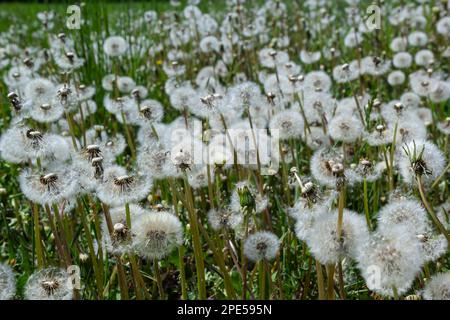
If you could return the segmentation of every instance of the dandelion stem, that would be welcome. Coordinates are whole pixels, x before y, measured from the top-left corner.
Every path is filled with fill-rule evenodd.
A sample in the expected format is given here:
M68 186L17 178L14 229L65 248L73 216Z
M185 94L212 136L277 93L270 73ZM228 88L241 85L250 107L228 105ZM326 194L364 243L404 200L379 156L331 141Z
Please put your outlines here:
M164 290L162 282L161 273L160 274L159 264L157 260L155 258L153 261L155 273L155 275L157 282L159 293L159 298L164 300L165 298Z
M132 225L131 227L131 220L130 207L128 202L126 203L125 204L126 221L126 223L129 229L131 229Z
M394 287L393 285L392 290L393 290L394 300L399 300L399 296L398 291L395 285Z
M69 112L67 111L65 111L65 113L69 128L69 133L70 131L73 146L76 151L78 151L78 147L77 145L75 133L74 128L73 120Z
M339 289L340 297L343 301L346 297L344 285L344 281L343 272L342 263L338 263L338 267L339 285Z
M447 172L450 168L450 163L449 163L440 176L437 177L431 186L431 189L433 189L437 186L439 182L447 173Z
M363 183L364 197L364 209L367 225L369 230L372 230L371 220L370 217L368 201L368 192L367 181L364 177Z
M66 256L65 251L62 247L62 245L53 218L50 209L48 205L45 205L44 211L46 212L48 220L49 220L50 227L54 236L55 240L56 247L60 258L65 267L68 267L70 264Z
M450 236L446 229L445 228L439 220L434 212L433 208L431 207L426 198L423 187L422 180L420 175L417 175L416 179L419 191L422 201L430 216L434 224L437 228L446 238L449 243L450 241Z
M122 263L120 255L116 255L117 265L118 274L119 278L119 282L121 297L122 300L127 300L129 299L128 290L128 286L127 284L125 272ZM109 209L106 205L102 203L102 207L109 233L111 236L113 233L113 227L111 217L109 213Z
M41 237L39 223L39 209L37 204L33 204L33 217L34 235L34 239L37 257L37 264L39 268L43 268L45 263L44 260L43 250L41 241Z
M259 261L259 299L262 300L266 299L266 269L264 265L265 261L264 260L260 260L262 261Z
M322 267L316 258L315 263L316 263L317 281L317 282L319 294L319 300L324 300L326 296L325 293L324 280Z
M395 124L394 129L393 141L390 148L389 163L388 169L389 175L389 185L390 191L393 191L394 189L393 167L394 160L394 156L396 144L397 131L398 127L398 120Z
M182 294L182 298L183 300L187 300L187 287L186 274L184 262L185 252L185 248L183 245L179 247L178 252L179 265ZM170 188L172 192L172 201L175 213L179 216L177 194L174 184L172 180L173 179L168 179Z
M225 290L228 298L232 299L236 299L236 294L232 284L231 278L228 271L226 267L224 258L220 251L208 235L202 224L199 224L199 228L203 236L206 240L208 244L208 247L212 250L215 260L218 265L223 277L225 286ZM236 267L242 275L242 271L237 262L231 248L229 246L227 240L227 244L230 250L233 260L235 263Z
M198 287L199 299L203 300L206 299L206 286L204 264L204 259L201 246L201 243L198 225L198 220L193 204L192 194L190 186L187 177L186 173L184 173L184 183L186 196L187 209L189 217L190 224L192 232L192 239L193 243L195 260L197 277L197 283Z
M124 112L121 112L122 119L125 130L127 140L130 150L132 159L136 159L136 150L134 144L132 135L131 130L128 124L127 123L126 118Z
M327 296L328 300L333 300L335 299L334 288L334 281L335 265L333 264L331 264L326 266L327 271L328 283Z
M86 217L85 212L82 207L81 204L80 200L77 199L77 208L84 228L87 241L90 255L91 259L96 280L96 283L98 292L98 296L100 296L103 291L103 282L97 259L94 248L92 235L91 235ZM54 213L57 214L59 213Z
M180 246L178 250L178 256L179 264L180 276L182 295L182 300L187 300L187 288L186 275L184 263L184 258L185 250L184 246Z

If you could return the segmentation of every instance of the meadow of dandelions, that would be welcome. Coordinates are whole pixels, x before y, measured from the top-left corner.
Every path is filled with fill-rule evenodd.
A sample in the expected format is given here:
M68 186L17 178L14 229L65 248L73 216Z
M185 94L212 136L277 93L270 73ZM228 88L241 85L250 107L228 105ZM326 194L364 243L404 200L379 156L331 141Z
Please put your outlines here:
M24 18L17 6L0 11L3 23L0 35L0 212L0 299L381 299L450 299L449 135L450 131L450 0L374 1L381 15L376 29L368 23L375 11L366 11L372 1L277 0L255 1L233 0L222 1L191 0L142 5L83 4L80 29L67 29L65 7L22 6L30 13Z

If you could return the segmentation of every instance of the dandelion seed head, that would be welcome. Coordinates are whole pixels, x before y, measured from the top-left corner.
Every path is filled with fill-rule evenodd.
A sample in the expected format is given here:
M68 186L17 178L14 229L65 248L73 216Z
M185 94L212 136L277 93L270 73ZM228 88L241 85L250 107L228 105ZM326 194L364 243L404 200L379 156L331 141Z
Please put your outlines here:
M406 52L399 52L395 54L393 58L393 64L395 68L402 69L409 68L412 64L413 58L410 53Z
M138 173L129 176L124 168L116 165L112 165L104 170L103 181L98 184L97 193L98 198L104 203L109 205L118 206L127 203L139 201L145 198L149 193L152 186L152 179L148 176L142 175Z
M116 207L111 209L109 212L112 228L111 232L108 226L108 222L104 219L101 226L104 244L108 252L115 254L121 254L132 251L132 241L135 235L134 228L140 216L149 214L148 211L135 204L130 204L129 208L131 224L131 228L127 223L125 206Z
M20 188L26 197L32 201L43 205L48 204L57 204L66 199L72 198L79 190L79 183L76 175L71 168L66 169L62 168L55 168L54 172L45 172L43 173L27 169L22 172L19 177Z
M329 134L334 140L341 141L348 143L352 143L356 141L356 140L360 138L363 132L363 127L360 120L354 117L350 117L343 115L339 115L341 116L336 116L332 118L329 124Z
M16 282L15 277L13 271L9 265L5 264L1 263L3 264L0 264L0 300L9 300L13 298L16 292Z
M329 264L336 263L346 256L351 257L356 257L360 248L360 243L364 243L368 241L369 235L364 217L349 210L344 210L342 230L341 238L339 240L337 233L337 210L331 213L323 211L315 218L310 231L306 239L308 245L313 255L323 264Z
M214 230L218 231L222 229L228 229L232 230L238 227L243 221L243 216L241 212L234 212L227 208L221 208L217 209L211 209L208 213L208 220L211 226Z
M384 296L394 296L393 287L397 288L398 294L403 294L409 289L418 273L419 273L423 263L423 258L421 253L419 240L413 235L399 227L393 228L384 234L378 233L372 235L366 246L360 249L357 259L359 268L364 278L369 289ZM379 276L376 282L372 280L374 270Z
M445 159L439 148L434 144L425 140L418 141L414 140L404 145L404 147L398 159L398 165L400 173L405 183L413 183L416 175L420 175L424 183L427 184L431 183L443 172L445 164Z
M304 130L304 121L299 112L291 110L285 110L287 111L280 112L273 116L269 124L269 128L272 130L278 130L280 139L298 139L301 137Z
M71 288L69 276L65 270L51 267L40 270L31 275L26 284L25 289L25 298L28 300L71 300L73 295L72 286Z
M135 234L133 241L133 246L139 255L147 259L162 259L172 252L174 249L182 244L183 234L182 224L176 216L169 212L162 211L158 212L150 212L149 214L143 215L136 221Z
M261 260L269 261L274 259L279 249L280 243L280 239L274 234L270 232L264 231L260 231L253 234L249 235L244 244L244 253L248 259L254 262L257 262Z
M423 291L422 290L422 295L425 300L450 300L450 274L446 273L439 273L434 275L433 275L431 279L427 282Z
M107 38L104 43L103 45L103 49L106 55L113 57L116 57L121 56L125 53L128 48L128 45L126 41L123 37L117 36L112 36L108 38Z
M425 232L430 222L429 222L426 211L418 201L406 198L404 199L393 200L382 208L378 214L378 229L382 232L387 229L401 225L405 227L404 230L408 231L412 234L419 234Z

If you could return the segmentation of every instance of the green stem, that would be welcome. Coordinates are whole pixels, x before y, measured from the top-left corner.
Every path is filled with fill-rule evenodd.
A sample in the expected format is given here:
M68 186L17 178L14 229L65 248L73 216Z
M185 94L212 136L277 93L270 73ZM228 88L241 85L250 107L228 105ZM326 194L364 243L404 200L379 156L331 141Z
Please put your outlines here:
M392 287L394 298L394 300L399 300L399 296L397 288L394 286Z
M436 178L436 179L431 186L431 189L433 189L437 186L439 182L447 173L447 172L450 168L450 163L449 163L440 176Z
M191 189L188 181L186 173L184 175L184 183L186 196L187 207L192 235L196 268L199 299L204 300L206 299L206 285L204 264L204 260L201 243L198 224L198 218L194 208Z
M155 273L156 281L157 279L157 284L159 292L160 299L164 300L165 298L164 290L162 280L158 262L155 258L153 261Z
M98 293L99 298L103 291L103 282L97 259L94 248L92 235L91 234L86 217L85 212L83 209L79 200L77 200L78 210L83 226L85 233L88 245L90 255L92 263L96 281L98 292ZM54 214L58 214L57 212Z
M328 300L333 300L335 299L334 288L334 281L335 265L333 264L331 264L326 266L327 272L328 281L327 296Z
M34 234L34 238L37 257L37 264L39 268L43 268L45 263L44 262L43 248L42 247L40 230L39 223L39 209L37 204L33 204L33 218Z
M180 279L181 283L182 295L182 300L187 300L187 287L186 274L184 264L184 258L185 250L184 246L180 246L178 250L179 260Z
M130 208L129 203L125 203L126 222L128 228L131 229L131 219Z
M417 176L416 178L419 191L422 201L430 216L433 222L437 228L446 238L449 243L450 241L450 236L446 229L445 228L439 220L435 214L433 209L427 200L423 189L423 185L422 183L421 176Z
M324 300L325 298L325 293L324 280L322 268L321 264L317 261L319 260L315 260L316 266L317 278L317 282L319 294L319 300Z
M262 261L259 261L259 296L260 300L265 300L266 298L266 269L264 265L264 260L260 260Z
M369 231L373 229L372 228L370 217L368 201L368 194L367 181L364 177L363 183L364 197L364 210L367 224Z

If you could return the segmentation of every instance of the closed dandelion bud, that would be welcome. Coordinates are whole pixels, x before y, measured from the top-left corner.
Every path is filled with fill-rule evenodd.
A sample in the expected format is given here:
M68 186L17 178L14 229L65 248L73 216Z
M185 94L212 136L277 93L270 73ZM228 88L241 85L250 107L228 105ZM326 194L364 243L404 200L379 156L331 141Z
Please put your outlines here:
M246 208L247 212L251 212L255 207L255 200L253 197L253 196L247 186L242 187L244 188L238 189L238 191L240 204L242 208Z

